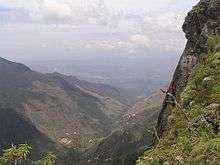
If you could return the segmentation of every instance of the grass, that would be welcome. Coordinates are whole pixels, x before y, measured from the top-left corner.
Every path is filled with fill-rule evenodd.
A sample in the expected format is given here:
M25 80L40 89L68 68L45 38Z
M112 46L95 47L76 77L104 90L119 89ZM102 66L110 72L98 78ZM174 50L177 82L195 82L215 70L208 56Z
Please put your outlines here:
M202 165L209 164L220 164L220 105L220 81L220 36L216 36L208 40L208 53L203 57L201 61L194 69L188 80L188 83L181 95L180 103L185 112L190 119L190 122L186 121L182 113L176 108L172 113L168 120L169 129L164 138L162 138L155 148L147 151L141 156L137 162L137 165L142 165L179 164L187 164L191 165L198 164Z

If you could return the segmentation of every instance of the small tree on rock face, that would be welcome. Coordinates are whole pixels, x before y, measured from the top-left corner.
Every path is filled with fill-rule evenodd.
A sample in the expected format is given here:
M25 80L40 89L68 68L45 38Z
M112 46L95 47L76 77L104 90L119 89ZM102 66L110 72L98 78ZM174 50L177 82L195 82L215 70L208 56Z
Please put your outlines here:
M34 162L27 158L29 157L31 153L31 149L33 149L27 144L21 144L18 146L12 145L12 147L3 151L3 154L1 158L0 156L0 165L23 165L28 163L26 162L31 162L31 164L40 165L53 165L55 164L56 156L51 153L50 153L44 158L40 160Z

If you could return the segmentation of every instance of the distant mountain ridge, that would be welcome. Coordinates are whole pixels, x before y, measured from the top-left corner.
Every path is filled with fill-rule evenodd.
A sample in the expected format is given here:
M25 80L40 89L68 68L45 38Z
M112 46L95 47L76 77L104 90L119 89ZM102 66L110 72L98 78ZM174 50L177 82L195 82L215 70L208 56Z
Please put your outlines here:
M103 92L102 98L108 98L108 101L103 102L100 98L102 93L105 89L105 85L94 84L78 80L80 79L74 79L57 73L51 74L42 74L34 71L22 64L16 63L0 58L0 104L3 109L14 109L16 113L24 116L33 123L36 127L38 129L54 141L63 144L61 145L84 147L88 144L89 139L85 139L103 135L109 131L112 122L122 115L126 111L127 106L114 99L112 95L108 96L108 92ZM93 93L97 91L97 96L91 94L86 87L86 85L90 87ZM106 87L111 90L117 94L117 90L112 87L108 86ZM96 86L102 86L102 90L96 89ZM113 112L116 108L117 112ZM111 106L115 107L112 110ZM108 113L110 109L112 112Z
M147 129L152 130L155 125L161 103L163 97L160 92L153 93L149 98L142 100L133 107L127 104L126 96L118 89L108 85L96 83L91 83L87 81L81 80L73 76L68 76L58 73L52 73L44 74L34 71L22 64L16 63L0 58L0 111L2 127L0 129L4 133L0 135L0 149L7 148L13 143L17 144L27 142L33 146L33 156L40 156L39 153L44 152L53 151L58 154L59 163L68 165L74 163L79 165L90 164L112 164L116 163L123 164L126 162L134 162L143 147L151 145L153 138L152 132L146 132ZM41 147L40 144L45 144ZM13 130L17 131L11 132Z

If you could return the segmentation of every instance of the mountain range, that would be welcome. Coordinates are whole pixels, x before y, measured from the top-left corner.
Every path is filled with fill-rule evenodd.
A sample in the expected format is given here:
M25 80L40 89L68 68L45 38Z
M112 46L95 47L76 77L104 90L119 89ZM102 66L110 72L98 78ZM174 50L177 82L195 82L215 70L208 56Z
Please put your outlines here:
M125 161L127 158L126 145L131 144L131 150L130 155L137 153L144 143L151 144L152 137L152 133L147 133L142 129L144 122L149 122L149 130L154 125L158 114L158 108L162 103L162 95L154 94L146 100L142 100L134 106L130 105L126 95L121 94L120 89L107 85L99 83L93 83L79 79L73 76L67 76L56 72L54 73L43 74L32 70L28 67L22 64L13 62L0 58L0 100L1 126L0 145L1 149L7 148L12 144L28 143L32 145L33 149L33 157L40 157L44 153L51 151L68 158L64 160L60 159L62 161L72 159L72 162L83 163L90 161L92 163L97 162L97 159L92 161L91 157L99 157L101 151L105 152L98 162L106 162L107 158L113 162L121 156ZM76 150L82 159L78 160L73 160ZM118 148L112 148L115 143L115 139L118 143ZM157 103L154 101L155 97L161 101ZM113 153L110 157L108 153ZM141 109L137 110L140 105ZM140 133L138 137L136 133ZM71 153L74 149L74 154Z
M135 102L131 102L130 98L123 89L100 83L94 83L80 79L74 76L57 73L42 73L34 71L25 65L0 58L0 150L7 148L14 144L28 143L33 148L32 159L38 159L46 153L51 152L55 153L58 165L140 165L169 164L186 165L197 164L206 165L219 164L220 160L220 74L220 0L201 0L188 14L183 25L183 30L188 41L178 64L170 85L166 91L165 87Z

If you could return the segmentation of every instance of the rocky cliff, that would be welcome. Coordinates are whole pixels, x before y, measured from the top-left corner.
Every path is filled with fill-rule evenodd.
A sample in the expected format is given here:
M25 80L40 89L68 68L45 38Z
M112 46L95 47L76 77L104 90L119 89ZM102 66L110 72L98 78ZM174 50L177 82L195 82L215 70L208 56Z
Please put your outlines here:
M174 95L178 100L181 93L186 86L189 77L195 65L199 63L203 57L207 52L207 42L208 38L219 33L220 33L220 0L201 0L188 14L183 25L183 30L188 41L185 48L175 72L173 79L169 88L168 92ZM173 103L171 97L167 95L164 101L162 110L159 116L158 125L157 130L158 128L158 133L161 137L167 128L167 119L175 105Z
M166 164L173 164L177 165L184 164L191 165L198 164L202 165L213 164L220 165L220 34L220 0L201 0L189 13L183 26L183 30L185 33L188 40L186 47L180 60L172 82L169 88L159 117L157 129L158 131L156 141L154 148L146 151L137 161L137 165Z

